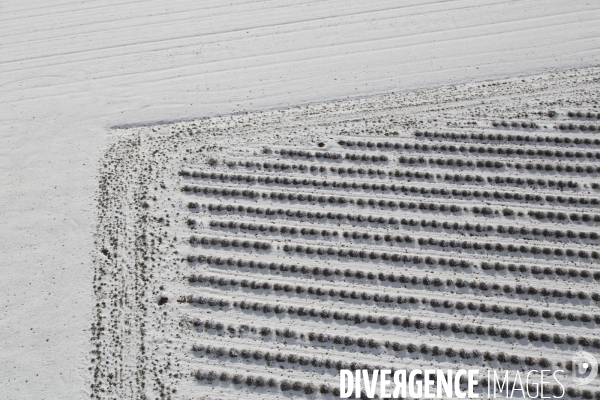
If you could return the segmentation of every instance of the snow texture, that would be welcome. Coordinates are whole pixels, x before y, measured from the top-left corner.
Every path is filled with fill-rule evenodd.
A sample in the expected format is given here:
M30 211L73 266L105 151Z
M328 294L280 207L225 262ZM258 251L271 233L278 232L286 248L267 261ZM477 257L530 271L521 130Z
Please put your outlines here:
M94 396L128 398L143 394L175 398L191 398L206 393L208 398L278 398L282 396L334 399L339 369L481 368L570 370L574 351L599 352L598 246L600 153L597 67L560 73L323 104L147 127L122 129L103 157L99 199L99 223L96 238L94 287L97 300L93 336L96 352L92 390ZM570 399L600 395L597 383L577 387L569 375L560 377ZM549 384L544 392L562 394L561 386Z
M89 396L91 323L94 319L93 266L99 175L103 153L114 142L111 127L145 125L162 121L176 121L255 110L276 109L310 103L459 84L593 66L599 63L600 8L595 2L533 1L484 1L342 2L195 2L184 0L171 2L73 1L1 2L0 7L0 93L1 111L0 179L3 189L0 201L3 228L0 232L2 273L0 327L2 396L6 398L83 398Z

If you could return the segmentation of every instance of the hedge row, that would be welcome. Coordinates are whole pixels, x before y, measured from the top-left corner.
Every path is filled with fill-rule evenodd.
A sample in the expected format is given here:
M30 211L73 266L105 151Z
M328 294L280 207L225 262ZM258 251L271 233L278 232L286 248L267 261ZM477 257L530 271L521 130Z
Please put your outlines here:
M559 344L578 345L584 348L600 349L600 339L596 339L582 336L577 337L570 335L539 333L535 331L526 332L493 326L439 322L433 320L425 321L418 319L413 320L409 317L402 318L398 317L377 316L372 314L350 313L332 310L290 306L286 307L276 304L243 301L239 302L234 302L232 307L263 314L267 316L271 313L304 316L327 321L344 321L358 325L366 323L374 327L384 327L389 325L398 330L407 330L411 328L426 330L433 333L440 332L451 332L457 335L463 333L467 335L496 337L508 341L513 338L533 343L538 342ZM207 305L214 308L221 307L216 299L189 295L183 297L178 301L193 304ZM309 341L317 340L324 343L332 342L338 344L351 345L345 342L336 343L333 336L327 335L311 338L309 333ZM382 344L372 339L363 339L364 343L355 342L360 347L380 348ZM259 332L262 336L268 336L274 333L271 328L262 328Z
M377 274L360 270L328 268L301 266L293 264L257 262L252 260L229 258L198 256L188 255L188 262L194 262L205 263L210 266L214 264L219 266L226 265L235 267L295 273L316 277L343 277L360 279L377 280L384 282L400 282L400 275L381 272ZM551 279L558 277L565 279L578 277L600 281L600 271L591 272L584 269L567 269L560 267L543 267L511 264L482 262L478 265L474 265L470 261L458 259L439 257L436 262L441 266L460 267L464 269L473 268L479 268L485 271L507 271L513 274L522 274L531 273L537 277L545 276ZM407 258L407 262L416 260ZM569 298L568 292L564 294Z
M575 158L600 159L600 152L560 150L560 149L555 150L547 148L544 149L540 148L516 148L510 147L506 148L500 147L471 146L448 144L450 145L443 144L439 145L435 144L418 144L405 143L394 148L397 150L403 150L420 152L425 153L445 153L484 154L497 154L503 156L515 156L540 157Z
M563 130L573 130L588 131L593 132L600 131L600 127L593 125L580 124L578 125L571 123L565 124L567 123L562 123L558 125L558 129Z
M235 247L240 247L245 249L249 249L253 248L256 250L269 250L272 248L272 244L268 242L258 241L239 240L237 239L230 240L226 238L222 238L202 236L200 237L195 236L191 236L188 242L192 245L196 245L200 244L206 246L218 246L222 248Z
M382 260L387 263L404 262L404 263L411 262L415 264L420 264L424 262L428 265L434 266L439 264L439 259L432 257L409 256L402 254L372 251L327 247L304 245L300 244L296 245L284 244L283 251L290 253L294 252L301 254L348 258L355 258L377 260ZM473 245L473 242L463 241L444 241L444 248L453 246L458 249L478 249L479 247L488 251L494 251L499 252L508 251L512 253L517 252L523 254L530 254L534 257L538 255L561 257L575 258L583 260L596 260L600 258L600 253L594 251L590 252L583 250L578 251L571 249L563 250L558 248L552 249L546 247L542 248L537 246L514 245L510 244L506 246L500 243L493 244L489 243ZM442 240L432 239L432 242L441 247Z
M428 172L413 171L407 170L387 170L368 168L339 167L331 166L328 171L341 176L350 175L359 175L367 177L390 177L416 179L422 180L443 179L444 181L465 182L475 182L480 183L487 181L480 175L462 174L432 174ZM580 186L577 182L540 178L523 178L508 176L488 176L487 182L491 184L508 184L518 186L524 185L555 188L576 188ZM308 171L326 173L327 169L321 169L313 165L295 164L286 166L281 165L282 172L295 172L295 170L302 172ZM182 170L178 173L183 176L206 179L221 179L222 173ZM256 163L252 161L239 162L248 168L262 167L262 163Z
M560 222L570 221L577 222L582 221L588 223L592 222L596 223L600 223L600 215L596 214L580 213L571 213L568 215L562 212L547 211L540 211L528 210L528 216L539 220L548 219L552 220L556 220Z
M369 206L373 208L380 207L382 208L387 207L394 208L394 207L411 209L411 210L448 212L460 214L468 209L455 205L448 205L444 203L420 202L419 203L388 200L365 199L361 198L355 199L342 196L326 196L320 195L288 193L282 192L272 192L268 193L251 190L245 190L239 191L235 189L196 186L190 187L183 187L182 190L193 189L194 193L201 193L209 195L228 197L242 196L250 199L259 198L291 202L296 201L300 202L305 201L313 203L329 204L333 205L355 204L359 206ZM494 213L490 207L473 207L472 211L478 213L483 209L482 213L485 217ZM198 203L190 202L187 208L198 208Z
M419 195L426 196L430 195L443 196L447 198L480 198L500 200L512 200L524 202L554 203L574 205L600 205L600 200L596 198L579 198L549 195L544 196L528 194L524 195L518 192L492 192L485 190L481 191L477 190L458 189L434 188L429 189L421 186L391 185L364 182L360 183L355 182L335 181L281 177L270 177L246 175L238 175L222 173L215 178L224 182L239 182L244 181L248 183L258 182L262 184L268 184L273 183L284 186L293 186L332 187L346 189L379 191L384 192L388 191L395 192L399 191L406 195ZM181 189L186 192L195 191L194 186L186 185ZM240 190L234 189L230 192L232 196L240 195ZM398 204L393 200L392 203Z
M428 132L415 131L415 137L436 138L458 140L492 141L511 142L541 143L560 144L570 144L590 146L593 145L600 146L600 139L593 139L584 137L576 138L553 136L548 136L534 135L534 136L514 134L490 133L486 134L482 133L473 133L469 134Z
M354 361L350 362L327 358L323 359L315 357L311 358L293 353L267 352L257 350L217 347L209 345L197 344L192 346L192 352L201 353L221 359L242 359L262 363L262 361L284 363L295 365L306 366L310 365L316 368L325 368L339 371L343 369L352 371L365 370L371 373L376 369L381 370L387 369L392 371L392 376L396 369L390 366L374 365ZM482 353L477 350L454 349L449 347L444 349L426 344L417 345L410 343L406 345L398 342L386 342L385 347L396 352L405 351L411 354L418 353L426 355L431 354L435 356L445 356L449 358L459 357L463 359L479 359L483 361L496 361L513 364L525 364L529 366L538 365L546 369L553 364L546 358L523 357L515 355L508 355L502 351L494 354L488 352ZM338 336L333 340L341 342L343 338Z
M441 300L433 298L421 298L401 296L392 296L385 294L331 289L327 290L320 287L274 283L266 281L228 279L223 277L219 278L213 275L207 276L200 274L187 276L188 283L206 283L223 287L235 287L250 288L263 291L284 292L290 294L302 295L306 293L310 295L342 299L357 299L385 304L421 304L435 309L439 308L454 309L461 311L466 310L473 312L477 311L485 313L525 316L534 318L541 317L545 319L555 319L559 321L583 322L600 324L600 315L565 313L558 311L553 313L547 310L537 310L539 309L506 306L502 307L498 304L478 303L469 302L466 304L461 301ZM450 287L455 285L454 281L450 279L444 281L438 278L431 279L429 278L407 277L402 274L400 282L405 283L429 285L437 287L445 286ZM473 288L485 291L492 289L494 285L483 282L468 282L460 281L460 285L474 283ZM496 284L495 291L506 290L515 291L514 287L507 285L503 288ZM269 312L282 313L285 308L281 307L272 310L267 308L262 312ZM498 318L504 318L504 315L497 315ZM521 286L519 290L526 290Z
M516 355L508 355L504 352L492 353L488 351L482 353L477 350L456 349L450 348L442 349L437 346L430 346L426 344L417 345L412 343L406 344L386 341L385 343L380 343L372 339L336 336L332 339L335 342L361 346L365 348L369 347L378 349L383 348L390 349L394 351L406 351L411 354L412 358L417 357L421 354L431 354L435 356L460 357L466 359L474 358L474 363L480 362L475 359L480 357L485 361L497 361L501 363L507 363L516 364L523 363L529 366L533 366L537 364L543 368L550 368L553 364L544 357L536 359L532 357L524 357ZM551 392L560 397L564 391L572 398L582 397L587 400L595 397L600 400L600 391L593 393L591 391L568 387L544 385L544 390L547 394ZM366 364L361 364L356 362L346 363L330 360L331 368L337 368L341 365L351 370L364 369L371 373L376 369L385 369L385 367ZM317 342L325 343L332 340L330 335L321 333L311 332L307 335L299 334L303 339L306 335L312 343ZM230 324L228 331L232 334L239 330L240 334L249 331L256 332L273 331L268 327L259 328L242 325L237 329ZM330 392L335 395L339 395L339 390L321 387L320 392L325 394ZM490 383L484 377L481 381L483 387L487 387ZM195 319L192 323L202 327L202 321ZM285 329L292 334L283 337L297 337L295 332ZM275 332L277 336L281 336L283 332L276 328ZM316 362L318 367L326 366L324 360L322 366L317 358ZM255 352L248 351L246 355L254 356ZM207 379L208 375L202 375L202 379ZM237 383L244 382L238 378ZM302 359L298 355L298 362ZM214 321L209 323L214 326ZM461 384L466 382L461 379ZM214 348L215 351L222 348ZM310 359L311 365L314 359ZM213 381L216 375L212 375ZM509 385L514 384L509 381Z
M341 236L350 242L359 242L372 239L378 241L394 244L406 243L411 244L416 243L421 247L429 247L452 248L468 250L474 249L478 251L482 250L501 253L506 251L534 257L540 254L549 257L560 257L565 256L573 258L577 257L585 260L600 258L599 252L580 250L566 249L531 246L485 242L437 239L429 237L416 237L408 235L372 234L365 232L353 231L342 231ZM212 227L221 227L231 229L238 229L242 232L269 232L283 235L320 236L326 238L340 236L339 232L325 229L318 230L313 228L298 228L294 227L248 223L238 223L234 221L219 221L211 220L208 224ZM219 245L219 239L214 238L210 239L205 238L203 244ZM351 257L358 257L358 250L349 250L347 254ZM231 244L228 239L220 239L224 243L220 247L227 247ZM437 265L436 261L425 261L429 265ZM309 251L308 247L303 250L308 254L314 254ZM316 253L321 255L325 254L325 250L319 254L317 247ZM255 242L254 246L259 246Z
M281 149L274 152L283 157L299 157L309 159L318 158L316 159L337 160L342 159L343 155L339 153L321 152L314 152L304 150L286 149Z
M511 168L518 170L556 172L560 173L565 172L570 173L575 172L579 174L593 174L600 171L600 167L576 165L568 164L564 166L560 164L550 163L529 163L523 164L518 162L516 163L500 161L485 160L465 160L461 158L454 159L452 158L431 158L427 159L423 157L409 157L401 156L398 160L399 163L412 165L417 164L457 167L500 169Z
M380 225L390 225L397 228L399 220L393 217L387 218L379 216L346 213L320 212L315 212L299 210L268 208L249 206L225 204L220 203L216 204L209 203L207 206L208 211L213 212L221 212L225 211L229 212L244 213L255 216L282 216L312 219L321 221L328 220L339 222L345 220L352 222L367 222Z
M573 118L579 118L596 119L600 119L600 114L598 114L594 112L572 111L568 111L567 113L568 117Z
M202 370L197 370L192 374L198 381L207 381L212 385L219 381L225 383L231 382L234 384L245 384L247 388L258 390L264 390L263 388L268 387L273 389L278 388L283 392L292 391L307 395L311 395L317 391L322 394L327 394L331 393L334 396L340 396L340 391L338 387L332 387L326 384L322 384L318 388L312 383L284 380L278 381L273 378L266 379L261 376L236 374L231 376L226 372L217 373L213 370L208 371ZM596 398L596 400L600 400L600 391L593 392L586 389L582 390L575 387L565 387L561 385L554 385L544 384L544 393L548 394L552 393L557 397L563 397L565 393L572 398L577 398L581 397L586 400ZM524 387L522 382L508 381L506 390L522 390ZM350 396L351 398L370 399L364 390L358 395L353 391ZM539 389L537 384L530 383L527 387L528 393L537 392ZM490 383L485 376L481 381L483 387L487 387Z
M328 393L333 390L327 385L322 385L319 390L313 383L306 383L299 381L293 381L283 380L279 381L273 378L265 378L261 376L251 375L245 375L237 374L231 375L226 372L217 373L213 370L208 371L202 370L196 370L193 375L198 381L207 381L211 384L216 381L220 381L224 383L232 382L234 384L244 384L248 387L255 388L278 388L282 391L297 391L308 395L320 391L320 393ZM336 388L338 396L340 390Z
M357 222L368 222L375 225L380 225L394 229L398 229L398 224L408 227L431 227L435 229L441 228L447 231L456 232L474 232L485 234L492 232L507 236L520 234L526 236L530 235L551 238L587 239L598 240L600 236L595 231L589 232L582 231L578 232L559 230L545 229L498 225L497 226L454 222L438 222L438 220L418 220L403 218L399 220L393 217L389 218L377 217L372 215L315 212L301 210L264 208L258 207L217 203L217 204L208 203L207 210L214 213L223 212L240 214L244 213L255 216L283 216L294 218L321 221L326 220L337 224L346 220L346 223ZM591 216L587 214L573 214L576 221L584 218L588 221L600 222L600 215ZM502 210L503 214L508 216L512 215L510 210ZM567 215L563 213L559 218L570 219ZM192 208L196 208L196 203L192 203ZM535 217L542 214L531 214ZM228 224L229 228L237 228ZM261 230L260 225L256 229ZM221 222L220 227L224 227ZM543 214L544 219L546 214Z
M519 122L517 121L508 122L503 120L499 122L495 121L492 122L492 126L496 127L511 128L534 129L538 129L540 128L538 124L534 122L526 121Z

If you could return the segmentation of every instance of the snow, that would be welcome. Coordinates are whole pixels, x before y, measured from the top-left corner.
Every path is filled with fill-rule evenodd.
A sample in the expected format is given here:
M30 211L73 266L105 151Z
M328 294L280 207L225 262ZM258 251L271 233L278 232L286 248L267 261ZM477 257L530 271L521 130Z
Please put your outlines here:
M39 1L33 2L4 1L0 5L1 184L0 207L3 224L0 234L2 269L0 327L0 380L5 398L79 398L86 397L93 303L92 280L98 162L113 134L110 127L182 120L246 111L277 108L391 92L399 92L597 65L600 60L600 5L594 2L534 1L413 1L400 4L390 1L249 2L139 1Z

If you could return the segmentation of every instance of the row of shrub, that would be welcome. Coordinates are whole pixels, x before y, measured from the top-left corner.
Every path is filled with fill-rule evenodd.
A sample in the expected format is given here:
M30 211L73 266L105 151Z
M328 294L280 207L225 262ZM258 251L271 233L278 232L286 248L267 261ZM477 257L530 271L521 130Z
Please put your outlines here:
M343 369L352 371L365 370L370 373L376 370L391 370L393 375L395 368L389 366L373 365L352 361L334 360L329 358L323 359L315 357L311 358L293 353L267 352L257 350L217 347L209 345L197 344L192 346L192 352L201 353L220 359L230 359L234 360L240 358L252 362L272 362L285 363L290 365L311 366L318 368L332 369L339 371ZM493 353L487 351L483 353L478 350L455 349L450 347L444 349L437 346L431 346L425 343L418 345L410 343L406 344L395 342L386 342L384 346L391 351L398 352L405 351L411 355L430 354L436 357L443 357L452 358L459 357L464 360L481 361L497 361L501 363L516 365L523 364L530 366L538 366L545 368L552 366L552 362L544 357L536 358L529 356L523 357L515 354L509 355L503 352ZM343 338L338 336L334 340L338 342L352 342L352 338Z
M366 154L352 153L345 153L344 158L344 159L348 161L371 162L375 163L376 162L388 162L389 158L385 155L372 155L370 156Z
M524 332L518 329L514 330L492 326L485 326L481 325L439 322L433 320L425 321L418 319L413 320L409 317L391 317L380 315L342 312L323 308L319 309L306 307L284 306L277 304L244 301L234 302L232 307L261 314L267 317L272 313L303 317L319 320L334 321L343 321L357 325L366 323L376 327L383 327L390 326L395 329L406 330L413 328L417 330L425 330L435 334L439 332L451 332L456 335L463 333L472 336L488 336L508 340L515 339L533 343L538 342L559 344L578 345L584 348L590 348L600 349L600 340L582 336L578 337L570 335L555 334L551 336L546 333L539 333L535 331ZM224 308L219 303L219 299L191 296L183 296L179 301L194 304L206 305L215 308ZM370 339L364 339L364 343L355 342L358 347L380 348L381 343ZM350 345L345 342L336 343L333 336L329 335L313 339L325 343ZM259 333L263 336L270 336L273 332L271 328L262 328ZM313 341L309 333L309 340Z
M590 239L595 241L600 239L600 235L594 231L589 232L583 231L575 232L571 230L549 229L530 228L523 226L512 226L497 225L497 226L477 224L453 222L453 223L446 221L442 223L435 220L426 220L424 219L418 220L402 218L399 223L407 228L410 227L420 227L425 228L430 227L436 229L441 228L444 230L454 232L476 232L482 234L494 233L508 237L516 235L539 237L538 239L549 240L548 238L554 238L558 239L567 238L571 240L578 238L582 240Z
M599 223L600 221L600 215L596 214L580 213L571 213L568 215L562 212L547 211L537 210L539 211L529 210L527 214L530 217L540 220L548 219L551 220L556 220L559 222L566 222L568 221L577 222L581 221L587 223L592 223L590 222Z
M482 262L479 267L485 271L507 271L514 274L520 273L525 274L529 273L537 277L545 276L551 279L555 277L562 277L563 279L574 278L593 279L600 282L600 271L591 272L585 269L579 269L571 268L567 269L562 267L553 267L547 266L543 268L537 265L528 266L526 265L506 264L498 262L494 263Z
M341 176L348 175L359 175L371 177L390 177L426 180L443 179L444 181L459 182L469 182L484 183L486 179L480 175L460 174L439 174L435 175L428 172L413 171L407 170L387 170L368 168L351 168L331 166L328 171ZM579 183L570 180L568 181L539 178L524 178L509 176L487 176L487 182L490 184L506 184L516 186L522 186L524 185L555 188L556 187L561 189L568 188L579 188ZM221 174L213 172L212 173L196 171L183 170L178 173L182 176L191 176L196 178L209 179L224 179ZM304 171L318 172L317 168L313 166L309 166L301 164L297 165L295 164L290 166L290 172L295 172L295 170ZM249 168L258 165L253 162L249 161L244 164ZM320 172L326 173L327 169Z
M314 152L304 150L286 149L281 149L274 152L283 157L297 157L309 159L314 159L337 160L342 159L343 155L339 153L321 152Z
M343 231L341 236L347 240L361 242L367 240L386 242L390 244L406 243L410 244L417 243L420 247L431 246L446 248L451 248L502 253L506 251L534 257L541 254L548 257L577 257L583 259L596 259L600 258L597 252L581 250L566 249L519 245L461 240L453 240L437 239L429 237L415 237L407 235L372 234L367 232L351 231ZM269 232L282 235L320 236L324 238L339 237L339 231L332 231L325 229L319 230L312 228L298 228L294 227L248 223L238 223L234 221L219 221L211 220L209 224L212 227L221 227L231 229L238 229L243 232ZM204 244L218 245L220 239L222 247L228 247L230 243L229 239L204 238ZM320 253L316 250L311 252L308 247L301 250L309 254L325 254L326 249ZM359 257L358 250L348 250L348 257ZM198 239L193 236L189 243L198 244ZM426 261L427 265L437 265L437 261ZM261 244L254 242L254 248L260 248ZM244 241L241 247L247 247ZM239 242L237 246L232 244L233 247L239 247ZM385 259L385 255L380 258Z
M462 189L430 188L426 188L421 186L389 185L379 183L335 181L281 177L267 177L259 176L226 174L220 173L217 179L226 182L238 182L243 180L248 183L257 182L267 184L273 183L285 186L307 186L329 188L358 189L384 192L389 191L393 192L400 191L406 195L419 195L426 196L430 195L443 196L447 198L480 198L500 200L514 200L524 202L556 203L578 205L600 205L600 200L596 198L579 198L548 195L544 196L514 192L483 191ZM193 185L186 185L181 189L186 192L196 191ZM239 196L242 191L232 188L230 196ZM388 201L388 207L396 207L398 202Z
M477 190L472 191L465 189L460 190L456 189L449 190L444 188L433 188L429 189L424 187L410 186L401 185L399 188L405 195L410 194L414 195L418 193L425 196L430 195L440 195L449 198L473 198L478 199L482 196L482 200L486 199L491 200L513 200L522 202L555 203L570 205L600 205L600 200L597 198L580 198L549 195L542 196L527 193L522 195L520 192L500 192L496 191L492 192L485 190L481 191Z
M284 172L288 171L293 168L294 165L290 165L282 162L273 162L275 163L267 162L263 162L262 165L263 169L272 170L280 172ZM306 167L307 170L314 173L318 172L325 173L328 169L323 165L319 166L315 165L306 166L298 167L299 169ZM259 165L261 164L257 164L257 166Z
M455 205L448 205L444 203L422 202L417 203L413 202L405 202L401 201L368 199L360 198L356 199L343 196L328 196L307 194L299 193L272 192L268 193L251 190L238 191L241 196L251 199L262 197L277 201L296 201L300 202L304 201L315 203L338 205L342 205L348 203L360 206L369 206L373 208L382 207L392 207L405 208L413 210L441 212L449 212L457 214L461 214L468 209ZM194 186L193 189L194 193L202 193L208 195L221 196L226 197L233 196L233 191L226 188ZM489 216L494 212L488 207L483 207L482 216ZM190 202L187 208L197 208L198 203ZM473 207L473 212L479 213L481 210L477 207ZM189 187L185 187L181 190L189 189Z
M497 121L493 121L491 125L495 127L510 128L535 129L539 129L540 128L538 124L534 122L528 121L521 121L523 122L514 121L510 122L503 120L499 122Z
M600 152L591 152L575 151L560 149L555 150L548 148L525 148L499 147L471 146L448 144L443 144L439 145L435 144L418 144L404 143L399 149L424 153L445 153L484 154L497 154L501 156L510 156L539 157L572 158L585 158L595 160L600 159Z
M444 247L449 247L454 244L457 249L470 249L500 252L507 251L513 253L519 253L523 255L552 257L566 257L585 261L596 260L600 258L600 254L595 251L590 252L583 250L564 249L556 248L552 249L547 247L530 246L496 243L497 244L462 241L440 241L436 239L430 238L432 245L436 245L441 247L440 244L449 245ZM326 247L297 244L298 245L284 244L283 250L289 253L293 252L301 254L338 257L345 258L355 258L377 260L382 260L385 262L407 262L404 258L412 260L413 263L418 264L425 262L426 265L434 266L439 264L438 259L431 257L423 258L419 256L408 256L405 254L401 254L373 251Z
M193 235L189 239L189 243L192 245L196 245L200 244L206 246L218 246L222 248L235 247L240 247L245 249L266 250L270 250L272 247L271 243L262 241L254 241L233 239L213 237L202 236L198 237Z
M295 201L302 202L302 201L323 203L336 204L345 204L349 202L354 203L354 199L349 199L343 196L328 196L289 192L270 192L270 193L251 190L241 190L225 188L202 186L191 186L187 185L181 190L186 191L192 191L195 193L227 197L237 197L239 196L251 199L259 198L283 201ZM362 200L362 204L367 204L365 200L359 199Z
M292 235L313 236L315 237L320 236L324 238L336 237L340 236L338 231L331 231L326 229L304 228L290 227L286 226L268 225L250 223L230 221L220 220L222 221L211 220L209 223L210 227L219 227L223 229L237 230L238 229L243 232L256 232L254 231L286 234Z
M313 164L290 164L276 162L277 166L276 168L274 163L249 160L245 161L237 161L237 163L233 161L229 162L232 166L236 166L244 167L248 169L262 169L264 166L264 169L274 169L286 171L291 169L298 170L302 172L317 172L323 167L323 172L327 169L323 166L318 166ZM201 175L206 173L198 171L194 171L190 174L195 177L201 177Z
M478 363L479 356L484 361L496 361L503 363L518 364L522 363L528 366L538 365L546 369L552 366L551 361L544 357L538 358L515 355L509 355L503 352L493 353L488 351L482 352L474 350L447 348L442 349L437 346L431 346L427 344L406 344L388 341L381 343L372 339L363 338L334 336L333 342L337 344L348 343L348 346L355 345L364 348L378 349L380 352L383 348L397 352L404 351L410 354L410 358L418 358L422 355L432 354L433 356L460 357L464 360L473 359L473 363ZM565 392L572 398L582 397L586 399L593 399L592 391L568 387L544 385L544 393L552 392L559 398ZM386 369L386 367L358 363L358 362L345 363L331 360L329 364L333 369L341 365L351 370L363 369L371 373L376 369ZM331 336L323 333L310 332L306 335L300 334L301 339L306 337L314 344L331 342ZM241 334L248 331L257 332L273 331L268 327L259 328L242 325L237 329L231 325L228 329L233 335L237 330ZM311 364L315 362L316 366L320 367L327 366L324 359L322 366L319 359L310 359ZM299 337L296 333L285 328L289 334L283 337ZM487 387L489 383L485 377L481 381L482 387ZM276 328L275 332L277 336L281 336L282 332ZM596 399L600 399L600 391L595 393ZM254 352L247 351L246 355L254 356ZM339 390L337 393L334 388L331 393L339 396ZM202 321L195 320L198 324L202 325ZM326 389L320 393L330 393ZM462 379L460 383L465 383ZM300 361L300 355L297 360ZM393 372L394 368L390 368Z
M571 180L568 181L538 178L537 179L531 178L524 178L509 176L487 176L487 183L499 185L502 184L517 186L523 186L523 185L552 188L556 187L560 189L569 188L575 189L579 187L579 183ZM454 175L444 174L444 180L450 180L456 182L467 181L468 175L463 177L462 175L456 174Z
M573 118L579 118L596 119L600 119L600 114L598 114L594 112L572 111L568 111L567 113L568 117Z
M195 378L200 381L207 381L212 384L216 381L220 381L224 383L230 382L234 384L244 384L248 387L255 388L278 388L282 391L294 391L303 393L309 395L317 392L324 393L330 393L333 389L327 385L322 385L319 390L313 383L306 383L299 381L293 381L283 380L279 381L273 378L265 378L261 376L253 375L245 375L237 374L231 375L226 372L217 373L213 370L208 371L198 370L194 374ZM339 389L337 389L337 395L339 395Z
M383 304L408 304L429 306L434 309L440 308L471 312L492 313L499 318L505 317L498 314L525 316L561 321L592 323L600 324L600 315L565 313L561 311L553 312L531 308L505 306L503 307L497 304L479 303L446 300L442 301L435 298L418 298L411 296L392 296L384 294L331 289L327 290L319 287L273 283L266 281L261 281L219 277L212 275L193 274L187 277L189 283L205 283L222 287L239 287L263 291L284 292L290 294L303 295L324 296L332 298L360 300ZM450 279L444 281L438 278L430 279L431 278L407 277L401 274L399 282L415 285L422 284L426 286L445 287L468 285L472 288L484 292L492 289L499 292L512 293L517 290L522 293L528 293L527 289L519 284L516 288L509 285L490 284L483 282L456 280L456 282ZM266 305L262 312L283 313L285 309L281 306L277 306L273 309ZM545 293L551 294L555 291L544 288ZM588 294L583 292L582 297L589 299ZM577 293L570 292L573 297L577 296ZM537 294L542 291L533 288ZM562 298L565 293L560 293Z
M302 157L308 159L316 158L319 159L337 160L344 159L348 161L370 162L374 163L381 162L385 162L390 161L386 155L372 155L353 153L347 153L343 154L326 152L326 153L317 152L313 155L310 151L281 149L277 153L284 157Z
M500 161L485 160L466 160L459 158L455 159L451 158L431 158L427 159L423 157L409 157L401 156L398 160L399 163L412 165L419 164L424 164L424 165L457 167L498 169L511 168L518 170L537 171L551 172L555 171L559 173L565 172L569 173L588 174L593 174L600 171L600 167L565 164L567 165L552 163L529 163L523 164L518 162L516 163Z
M187 259L191 262L205 263L210 266L215 265L219 266L226 265L234 267L264 270L286 273L297 273L317 278L321 276L328 277L341 277L374 280L382 282L400 282L400 275L392 273L383 273L365 272L361 270L356 270L325 267L312 267L281 263L268 263L259 261L238 259L232 257L226 258L199 255L199 256L189 255ZM600 271L591 272L585 269L554 267L547 266L543 268L537 265L530 266L511 264L482 262L478 265L463 259L448 258L440 257L437 261L437 265L455 268L459 267L465 270L478 268L495 273L505 271L514 274L531 274L537 277L545 276L551 279L558 277L565 279L580 277L584 279L593 279L600 282ZM416 259L407 255L406 262L423 262L423 259Z
M593 132L600 131L600 127L593 125L580 124L578 125L572 123L566 124L567 123L562 123L557 126L559 130L571 130L588 131Z
M360 214L324 212L314 212L301 210L283 209L274 209L240 205L236 206L229 204L215 204L209 203L207 209L211 212L245 213L255 216L271 216L284 217L321 221L326 220L337 224L347 220L347 223L364 222L380 226L386 226L397 229L399 223L406 227L430 227L435 229L442 228L447 231L474 232L485 234L494 232L500 235L529 235L560 239L565 237L571 239L579 238L583 240L591 239L596 241L599 236L596 232L579 232L545 229L498 225L497 226L454 222L439 222L435 220L418 220L403 218L399 220L393 217L387 218ZM533 211L530 216L539 219L545 219L547 214L550 218L562 221L569 221L600 222L600 215L594 215L573 213L569 216L564 213L553 213L548 215L545 211L540 213ZM491 209L485 209L475 208L474 213L489 213ZM510 209L503 209L502 213L506 216L512 216L514 212ZM197 203L190 203L192 208L197 208Z
M506 251L512 253L518 253L522 256L528 256L535 257L539 255L543 255L547 258L560 257L578 258L583 260L596 259L600 259L600 253L593 251L555 248L532 246L484 242L436 239L432 238L420 237L415 240L421 247L428 246L440 247L441 249L450 248L481 251L502 253ZM437 265L436 261L429 265Z
M418 138L422 137L427 138L446 139L468 141L489 141L512 142L538 143L561 144L570 144L590 146L600 146L600 139L593 139L586 137L575 138L555 136L528 135L493 133L483 134L485 133L473 133L469 134L461 133L452 133L426 132L416 131L414 135Z
M267 208L239 205L235 206L230 204L226 205L221 203L217 204L209 203L207 206L208 211L215 212L235 212L239 214L246 213L255 216L283 216L314 220L320 221L327 220L338 222L345 220L352 222L368 222L373 224L397 226L399 222L395 217L385 217L369 215L355 214L348 213L316 212L300 210Z
M192 374L199 381L208 381L212 386L218 381L225 383L231 382L234 384L245 384L247 388L262 390L267 386L272 389L279 388L282 392L292 391L307 395L311 395L317 391L322 394L331 394L336 397L340 395L340 389L326 384L321 384L318 389L313 383L306 383L299 381L292 381L286 380L278 381L273 378L266 379L261 376L236 374L231 376L226 372L217 373L213 370L208 371L198 370ZM566 394L571 398L595 399L600 400L600 391L593 392L587 389L582 390L576 387L565 387L561 385L554 385L544 384L543 389L544 393L548 394L552 393L557 398L562 397ZM525 386L527 389L527 393L536 393L540 390L536 384L531 383L524 386L522 382L510 381L506 381L507 391L522 390ZM371 399L364 390L358 394L353 389L350 398ZM482 386L486 387L491 384L485 376L481 381ZM376 394L374 398L379 398Z

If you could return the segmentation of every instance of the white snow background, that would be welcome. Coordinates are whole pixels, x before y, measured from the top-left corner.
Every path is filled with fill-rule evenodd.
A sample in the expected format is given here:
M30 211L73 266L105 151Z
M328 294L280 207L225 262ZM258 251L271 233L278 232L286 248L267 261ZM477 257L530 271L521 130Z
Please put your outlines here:
M591 66L600 64L600 1L536 0L285 1L150 1L118 0L94 1L0 0L0 399L74 399L87 397L92 303L92 258L98 161L114 126L144 124L290 106L383 93L405 91Z

